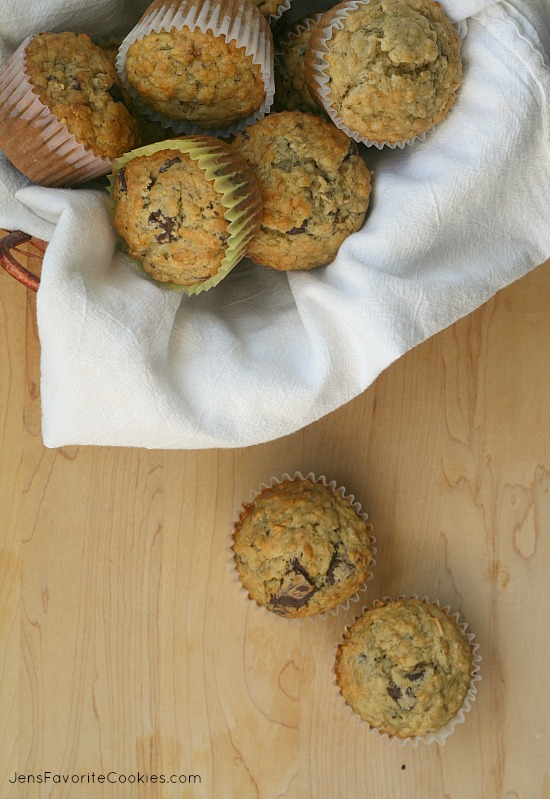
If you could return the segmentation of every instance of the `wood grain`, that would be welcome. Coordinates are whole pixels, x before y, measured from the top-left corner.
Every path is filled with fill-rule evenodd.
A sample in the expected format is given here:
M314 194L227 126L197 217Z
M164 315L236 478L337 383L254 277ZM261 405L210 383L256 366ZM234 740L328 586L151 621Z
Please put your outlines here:
M0 799L95 799L283 799L550 799L550 701L548 616L550 545L550 265L549 261L466 317L401 358L356 400L296 434L268 444L244 449L177 452L85 447L45 450L40 437L39 354L34 297L4 273L0 275L1 568L0 581ZM439 599L464 615L481 646L483 679L472 711L444 746L397 747L369 732L344 707L332 681L332 661L344 625L354 618L358 605L324 621L300 623L277 619L251 605L237 586L228 559L229 533L239 505L263 479L297 469L324 473L353 492L370 515L378 541L378 565L366 597L414 593ZM83 777L81 783L11 784L14 776L46 773ZM149 782L97 782L98 775L127 776L149 775ZM187 782L161 785L150 781L150 774L181 775Z

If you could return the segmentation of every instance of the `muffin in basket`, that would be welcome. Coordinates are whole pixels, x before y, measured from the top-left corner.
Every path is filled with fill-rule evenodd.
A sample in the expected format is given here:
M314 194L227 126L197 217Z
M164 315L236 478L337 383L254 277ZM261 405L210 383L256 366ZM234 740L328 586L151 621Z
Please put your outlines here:
M345 238L361 228L367 211L371 189L371 173L360 156L356 143L323 117L296 111L285 111L265 117L238 134L232 145L246 160L257 177L262 193L264 212L260 231L252 242L247 254L257 263L280 270L307 270L327 263L333 259Z
M0 122L0 148L18 169L32 180L46 186L75 185L109 172L114 159L140 143L138 125L128 107L128 99L109 55L85 34L61 32L36 34L27 38L0 71L0 103L3 107Z
M444 728L464 705L476 667L470 638L465 632L465 627L437 604L411 597L376 602L357 619L346 632L343 643L338 647L335 664L336 680L345 701L362 719L379 732L401 739L427 736Z
M311 92L337 125L354 138L367 144L390 145L409 143L443 119L455 101L462 76L460 49L461 43L453 25L443 12L439 3L432 0L349 0L335 6L324 14L313 32L306 58L306 79Z
M333 483L300 474L291 478L286 474L281 481L263 487L251 503L245 503L234 529L232 551L241 584L256 603L281 616L296 618L315 615L338 607L355 595L371 575L374 551L370 527L357 504Z
M262 210L261 197L255 177L244 160L226 143L212 137L198 135L159 142L126 154L115 162L111 178L115 226L127 245L129 252L155 281L173 289L185 290L190 294L197 293L217 284L242 258L246 247L258 228Z
M273 106L273 111L296 110L311 113L324 113L309 91L305 78L305 57L314 27L321 18L321 12L302 17L276 37L274 68L275 82L275 94Z
M271 104L274 91L272 69L273 38L267 20L250 0L174 0L167 2L155 0L121 45L117 59L117 67L123 83L152 118L172 127L176 133L204 133L220 135L234 131L232 127L240 122L264 113Z

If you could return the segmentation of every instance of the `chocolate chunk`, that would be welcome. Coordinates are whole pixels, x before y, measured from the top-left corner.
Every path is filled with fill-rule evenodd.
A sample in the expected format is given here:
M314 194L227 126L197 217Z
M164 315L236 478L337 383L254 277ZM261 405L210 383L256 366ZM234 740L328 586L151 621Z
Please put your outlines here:
M391 687L387 689L387 693L393 698L397 700L401 699L402 695L401 689L397 686L396 685L392 685Z
M294 227L289 230L285 231L289 235L294 235L302 233L306 231L308 223L308 222L307 218L302 224L300 227Z
M328 584L334 584L335 580L335 572L338 568L342 573L342 577L346 577L352 573L354 568L352 564L344 557L342 555L338 548L336 548L333 554L327 570L326 579Z
M127 192L127 186L125 170L121 169L117 174L116 179L117 188L121 191Z
M356 143L352 140L349 145L348 150L344 158L343 157L343 162L347 161L348 160L353 156L358 154L358 147Z
M306 604L317 589L307 571L299 561L295 559L292 562L292 568L282 581L281 585L277 594L272 597L271 601L274 609L289 607L299 608Z
M161 228L164 231L156 236L156 240L160 243L168 243L177 239L173 234L175 225L175 221L173 218L165 216L160 209L150 214L148 220L149 224L154 224Z
M165 162L159 169L159 173L163 173L167 171L170 167L177 163L181 163L181 158L177 156Z
M416 681L422 679L424 675L424 670L419 670L421 671L414 672L407 675L406 674L406 678L410 681Z

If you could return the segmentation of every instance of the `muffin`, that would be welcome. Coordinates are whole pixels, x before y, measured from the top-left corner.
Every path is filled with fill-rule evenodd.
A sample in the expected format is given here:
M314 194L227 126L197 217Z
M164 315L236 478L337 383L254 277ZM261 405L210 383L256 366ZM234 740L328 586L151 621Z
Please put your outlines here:
M461 43L453 25L443 12L439 3L429 0L359 0L337 4L323 15L312 36L306 58L306 79L311 92L337 125L358 141L370 144L404 144L423 134L444 118L455 101L462 76L460 49Z
M176 132L222 134L235 132L240 122L252 121L265 113L271 104L274 91L272 70L273 46L272 34L264 15L248 0L218 0L201 6L197 0L173 0L167 3L156 0L122 43L117 59L117 67L123 83L151 118L173 128Z
M362 226L368 206L371 189L371 176L353 141L324 118L296 111L271 114L240 133L232 145L246 160L258 179L264 204L264 210L260 232L254 239L247 253L257 263L280 270L307 270L327 263L335 257L344 239Z
M311 95L307 86L304 73L305 61L305 54L308 48L313 28L321 18L321 12L301 17L292 25L277 39L274 64L275 92L273 107L275 111L290 110L298 110L311 113L323 113L322 109Z
M245 503L234 529L232 549L240 581L251 599L275 614L291 618L311 616L336 608L354 596L371 575L374 550L371 528L357 503L335 484L315 479L313 475L290 477L286 474L281 481L265 487L250 503Z
M335 664L336 679L345 702L368 724L382 733L402 739L428 735L439 730L453 718L464 704L470 687L474 658L470 640L455 618L450 616L437 605L413 597L375 603L372 609L365 610L345 634L344 642L338 647Z
M139 108L127 92L127 105L137 123L139 132L139 137L143 146L165 140L174 136L175 132L169 128L164 128L159 122L155 122L146 115L141 108ZM98 42L110 59L116 71L116 61L121 42L113 39L106 43Z
M165 141L139 149L117 160L111 177L115 227L126 243L129 252L155 281L171 288L186 289L188 294L197 293L217 284L240 260L249 241L258 228L261 217L261 197L254 176L243 159L227 144L212 137L197 136Z
M38 34L27 38L0 72L0 100L4 111L0 125L0 147L19 170L36 182L48 186L73 185L109 172L114 159L140 143L137 123L128 107L128 98L109 55L85 34L62 32Z

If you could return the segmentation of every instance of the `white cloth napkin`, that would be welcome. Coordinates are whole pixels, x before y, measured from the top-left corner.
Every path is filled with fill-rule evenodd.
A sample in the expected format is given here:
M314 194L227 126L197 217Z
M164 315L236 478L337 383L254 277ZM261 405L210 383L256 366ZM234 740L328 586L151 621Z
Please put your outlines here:
M15 193L25 182L4 159L0 164L0 226L23 229L50 241L44 260L37 306L41 353L42 432L45 446L84 444L171 448L237 447L263 442L294 432L357 396L393 361L420 342L476 308L496 292L550 256L550 57L548 0L443 0L442 5L463 32L464 81L455 108L424 141L402 150L367 150L365 157L374 174L371 207L363 229L346 240L333 264L305 273L280 273L245 262L212 291L190 298L161 290L140 276L120 252L102 191L47 189L30 185ZM76 29L104 35L128 29L141 11L133 1L27 0L23 10L18 0L4 0L0 14L0 57L5 58L30 30Z

